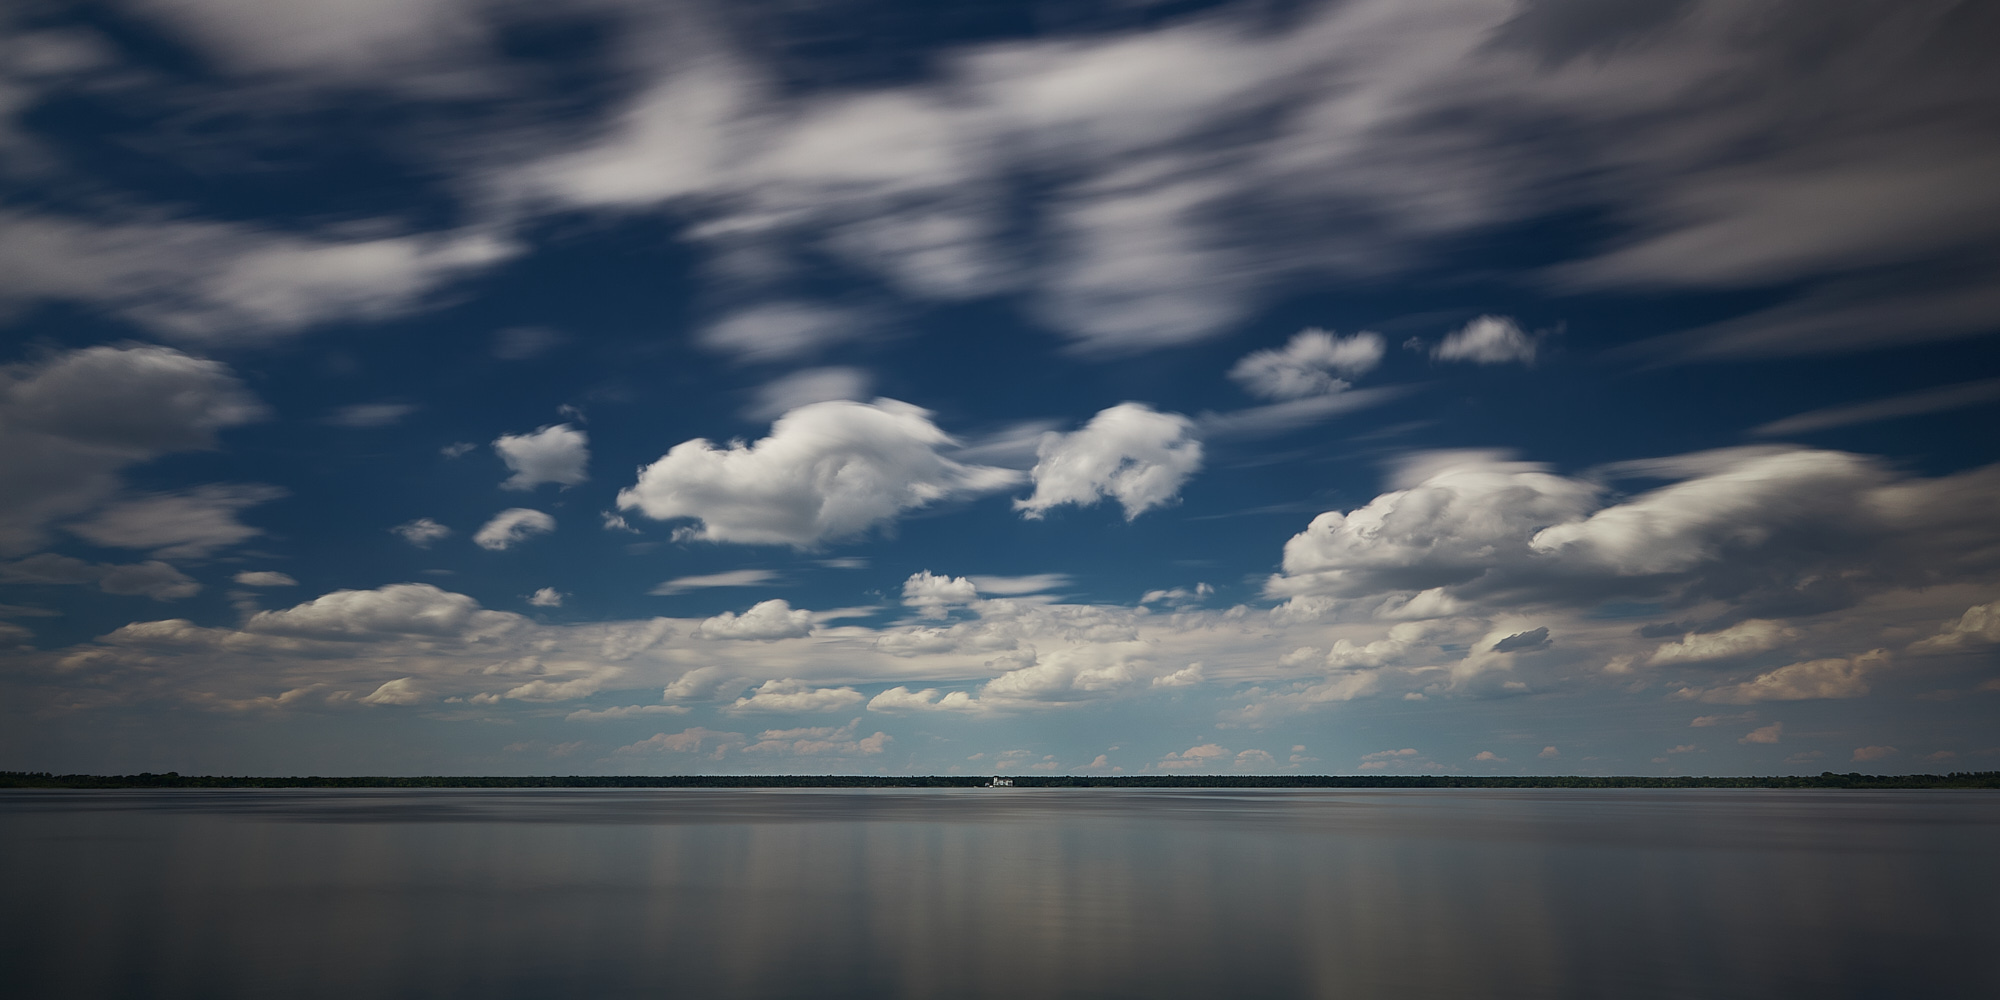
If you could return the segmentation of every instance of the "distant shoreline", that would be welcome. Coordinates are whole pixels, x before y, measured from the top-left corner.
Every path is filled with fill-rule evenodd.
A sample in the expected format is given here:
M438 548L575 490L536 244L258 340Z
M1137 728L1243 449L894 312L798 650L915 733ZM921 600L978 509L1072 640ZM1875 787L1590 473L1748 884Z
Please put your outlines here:
M428 788L507 789L562 788L932 788L979 787L991 779L986 775L893 776L841 775L502 776L231 776L163 774L101 775L0 771L0 789ZM1348 788L1634 788L1857 789L2000 789L2000 771L1913 775L1873 775L1825 772L1814 776L1716 777L1577 776L1312 775L1160 775L1094 776L1009 775L1016 788Z

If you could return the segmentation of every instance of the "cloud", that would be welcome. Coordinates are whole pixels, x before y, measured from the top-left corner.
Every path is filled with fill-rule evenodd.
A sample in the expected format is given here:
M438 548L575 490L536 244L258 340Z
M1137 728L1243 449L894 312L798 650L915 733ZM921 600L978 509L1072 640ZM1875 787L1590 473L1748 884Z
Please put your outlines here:
M452 529L429 518L418 518L390 529L391 533L398 535L414 546L427 549L435 542L451 535Z
M428 699L414 678L406 677L384 682L372 693L359 699L362 704L381 706L387 705L404 706L422 703Z
M687 537L720 542L788 545L802 549L857 536L893 521L904 512L948 499L975 496L1017 483L1019 474L1005 469L959 464L938 453L954 442L930 421L928 411L895 400L881 399L871 404L837 401L810 404L787 413L774 423L769 436L752 444L717 448L704 438L684 442L641 471L637 484L620 492L617 505L658 520L694 518L700 526L681 529Z
M473 541L483 548L493 551L503 551L531 537L553 531L556 526L555 518L538 510L522 508L510 508L497 514L474 534Z
M1545 746L1537 755L1538 759L1548 760L1561 759L1561 754L1557 747L1552 746Z
M1534 558L1530 542L1544 526L1572 521L1596 507L1599 490L1595 485L1556 476L1539 464L1506 461L1489 452L1424 453L1407 459L1394 479L1408 484L1347 513L1323 512L1284 546L1283 577L1274 577L1267 588L1276 596L1306 593L1349 595L1395 590L1422 590L1464 583Z
M144 596L161 601L181 599L192 596L201 590L201 585L167 563L155 561L144 563L105 567L97 582L102 591L115 595Z
M271 571L244 571L236 574L233 578L234 582L241 586L256 587L283 587L298 586L298 581L289 575L281 572Z
M758 361L777 361L800 357L828 344L860 338L871 324L868 317L854 311L815 304L792 302L753 306L735 313L701 330L697 336L698 341L711 349Z
M100 546L149 550L163 558L198 559L261 534L262 530L236 521L237 511L287 495L287 490L264 485L210 485L175 493L138 494L105 507L88 520L68 525L68 530Z
M1349 388L1349 383L1334 375L1352 377L1367 373L1380 363L1386 348L1381 335L1366 331L1344 339L1314 327L1295 334L1283 348L1258 350L1241 358L1228 374L1251 394L1268 399L1287 400L1338 393Z
M1014 504L1029 519L1042 517L1049 509L1064 504L1089 506L1106 497L1119 501L1129 522L1147 510L1177 502L1181 486L1202 466L1202 445L1193 436L1193 422L1178 414L1162 413L1138 403L1127 402L1101 411L1082 429L1068 434L1050 433L1043 436L1037 450L1038 460L1030 474L1036 488L1031 496Z
M370 404L356 404L338 408L325 418L325 423L334 426L363 429L393 426L418 409L416 405L393 403L374 403Z
M1861 403L1809 411L1756 427L1749 433L1770 437L1800 434L1897 418L1981 406L2000 399L2000 379L1985 379L1912 392Z
M566 487L587 481L586 467L589 457L587 434L565 423L543 427L530 434L501 436L492 443L494 448L513 475L502 483L502 489L528 491L543 483L556 483Z
M8 563L0 563L0 583L71 585L94 583L104 592L124 596L144 596L163 601L181 599L199 593L202 588L198 582L166 563L155 561L133 564L91 564L73 557L45 553Z
M1851 759L1854 762L1870 762L1882 760L1899 752L1894 746L1870 745L1854 749Z
M1491 651L1497 653L1522 652L1547 648L1550 643L1548 627L1545 626L1507 636L1490 646Z
M521 620L517 615L481 609L477 601L465 595L447 592L428 584L394 584L371 590L337 590L288 609L256 612L243 626L244 632L338 640L373 639L389 636L418 636L438 638L459 638L485 633L504 632L515 627Z
M1738 740L1738 744L1775 744L1780 742L1784 727L1782 722L1776 722L1757 728Z
M89 220L16 210L0 216L0 303L55 300L100 305L169 337L196 342L263 341L332 320L380 320L421 308L439 286L512 257L521 248L490 232L415 234L353 239L291 234L242 224L193 220Z
M527 598L529 604L536 607L542 607L553 608L562 606L565 596L551 587L544 587L537 590Z
M1890 657L1886 650L1879 649L1849 657L1828 658L1796 663L1759 675L1747 682L1710 689L1701 695L1703 701L1727 704L1744 704L1765 701L1856 698L1866 694L1871 690L1866 676L1889 667Z
M1939 632L1912 645L1912 652L1945 652L2000 643L2000 600L1970 607L1954 621L1947 622Z
M933 574L926 570L912 575L904 582L902 589L902 602L906 607L917 608L924 617L945 618L950 607L968 605L978 599L978 591L973 582L963 577L955 578Z
M868 397L871 377L865 370L853 367L838 366L801 370L768 382L755 390L751 404L744 411L744 417L759 420L771 420L799 407L819 402L843 400L858 401Z
M784 599L772 599L758 603L740 615L725 611L702 622L697 634L710 639L763 640L806 637L813 628L813 613L803 609L792 609Z
M762 683L747 696L738 699L726 710L733 714L762 712L785 713L807 713L842 710L860 705L866 698L852 687L814 688L807 682L794 679L775 679Z
M646 739L618 748L616 754L677 753L694 753L708 748L718 760L726 750L741 747L746 742L743 734L718 731L696 726L675 734L660 733Z
M1748 619L1720 631L1702 634L1690 633L1675 641L1660 645L1647 662L1652 665L1705 662L1746 657L1778 648L1799 637L1798 631L1768 620Z
M1071 575L1063 573L1043 573L1016 576L974 575L967 577L980 593L1007 596L1034 594L1071 586Z
M652 596L673 596L700 589L728 587L746 587L762 585L776 579L776 574L769 570L745 569L712 574L681 577L661 583L647 592Z
M49 525L93 510L120 491L122 469L165 454L214 448L218 431L261 419L266 411L227 366L164 347L94 347L52 356L35 363L0 367L0 467L8 471L0 480L0 555L27 553L47 544Z
M1501 763L1508 762L1507 758L1499 756L1491 751L1481 751L1470 759L1476 762L1495 763Z
M1483 314L1459 330L1449 335L1431 351L1432 358L1448 361L1466 361L1483 365L1503 364L1511 362L1532 363L1536 353L1536 340L1523 332L1511 318Z

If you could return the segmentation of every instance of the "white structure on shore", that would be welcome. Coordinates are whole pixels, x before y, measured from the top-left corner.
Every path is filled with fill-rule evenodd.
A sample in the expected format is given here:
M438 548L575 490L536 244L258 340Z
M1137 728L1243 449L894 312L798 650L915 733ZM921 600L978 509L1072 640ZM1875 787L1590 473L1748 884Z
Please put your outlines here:
M991 779L989 784L981 787L997 788L998 787L1011 787L1014 782L1010 779L996 776Z

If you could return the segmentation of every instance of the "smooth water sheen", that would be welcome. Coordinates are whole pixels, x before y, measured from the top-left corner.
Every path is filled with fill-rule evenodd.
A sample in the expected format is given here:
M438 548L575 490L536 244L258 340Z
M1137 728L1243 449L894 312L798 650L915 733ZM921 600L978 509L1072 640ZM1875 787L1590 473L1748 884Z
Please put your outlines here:
M1135 997L1688 997L1999 997L2000 795L1981 792L1525 790L1015 790L136 791L0 792L0 991L11 997Z

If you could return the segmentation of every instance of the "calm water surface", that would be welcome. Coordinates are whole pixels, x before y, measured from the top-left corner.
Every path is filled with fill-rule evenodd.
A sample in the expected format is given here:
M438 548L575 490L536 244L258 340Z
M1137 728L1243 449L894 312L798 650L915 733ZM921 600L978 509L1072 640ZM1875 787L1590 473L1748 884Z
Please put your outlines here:
M1209 997L1452 998L2000 997L2000 795L1978 792L1029 790L876 790L0 792L0 992L17 997Z

